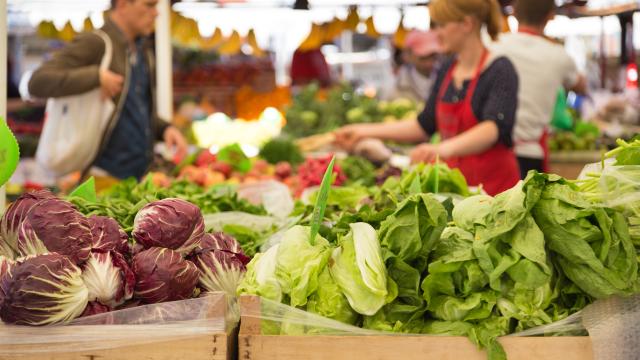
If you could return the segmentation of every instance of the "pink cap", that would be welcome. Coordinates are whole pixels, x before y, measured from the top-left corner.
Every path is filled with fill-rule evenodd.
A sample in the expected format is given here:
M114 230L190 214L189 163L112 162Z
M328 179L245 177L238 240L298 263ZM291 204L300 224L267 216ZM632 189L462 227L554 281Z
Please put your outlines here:
M405 48L410 49L415 55L420 56L426 56L437 53L441 52L440 44L436 34L432 31L421 31L415 30L410 32L407 36L405 40Z

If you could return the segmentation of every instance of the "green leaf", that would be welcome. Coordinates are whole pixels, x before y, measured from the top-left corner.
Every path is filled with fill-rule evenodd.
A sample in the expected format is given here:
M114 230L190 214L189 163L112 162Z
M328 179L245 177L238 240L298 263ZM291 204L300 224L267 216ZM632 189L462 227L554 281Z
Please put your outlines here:
M7 125L4 119L0 117L0 186L4 185L11 177L15 171L20 157L20 152L18 144L13 134Z
M440 180L439 171L440 168L439 163L439 156L437 156L436 161L436 165L434 170L435 174L434 187L434 193L437 194L439 193L439 184Z
M413 177L413 179L409 188L409 194L413 195L422 193L421 178L419 173L416 173L415 177Z
M320 190L314 209L311 225L310 243L315 245L315 238L320 228L324 215L329 194L333 180L333 170L335 162L335 156L334 156L328 166L323 178L321 185Z
M250 160L244 153L240 145L236 143L236 144L229 145L221 149L217 154L217 159L222 162L226 163L234 168L233 169L242 173L245 173L251 170L252 165Z
M78 197L90 202L97 202L97 197L95 185L95 180L93 176L87 180L76 188L68 197Z

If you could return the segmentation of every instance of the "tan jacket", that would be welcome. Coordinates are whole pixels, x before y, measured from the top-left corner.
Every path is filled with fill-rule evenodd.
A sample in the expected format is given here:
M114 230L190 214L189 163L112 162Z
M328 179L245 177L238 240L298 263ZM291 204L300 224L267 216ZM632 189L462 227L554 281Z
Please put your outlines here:
M29 83L29 91L31 95L41 98L54 98L80 94L100 87L99 72L99 66L105 51L105 44L101 37L94 33L84 33L79 35L67 46L54 54L53 58L45 63L33 73ZM114 98L116 108L112 120L118 119L124 104L129 86L129 61L130 49L129 44L121 30L110 19L106 19L105 24L102 29L111 39L113 51L113 55L110 67L110 71L124 76L125 80L122 92ZM152 99L151 98L152 118L152 133L156 134L157 139L161 139L168 123L157 116L157 111L155 91L155 63L152 48L145 44L145 55L149 68ZM109 138L116 121L110 121L112 125L104 139Z

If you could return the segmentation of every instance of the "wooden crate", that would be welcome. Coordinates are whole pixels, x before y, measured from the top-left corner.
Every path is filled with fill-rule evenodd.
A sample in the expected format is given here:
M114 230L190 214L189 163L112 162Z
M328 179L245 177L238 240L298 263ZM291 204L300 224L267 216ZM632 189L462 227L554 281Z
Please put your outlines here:
M287 360L291 359L320 360L363 360L367 359L388 360L400 359L405 360L486 360L486 353L477 349L466 337L419 336L270 336L260 335L260 319L251 317L242 317L238 340L238 360ZM506 352L509 360L585 360L594 359L590 337L506 337L499 339ZM260 299L255 297L241 297L241 308L250 309L253 314L260 310Z
M37 345L38 349L31 349L32 345L0 345L0 360L230 360L236 358L237 350L237 327L228 335L224 330L210 334L187 337L183 337L162 341L137 344L133 343L120 346L116 345L111 349L93 350L74 350L71 345L67 351L63 352L56 351L41 352L42 345ZM226 301L217 301L210 311L210 316L223 318L226 314ZM65 332L80 336L86 327L98 327L102 325L71 326L61 327ZM30 355L18 355L10 353L24 351ZM121 325L134 327L137 325ZM38 328L43 331L46 328Z

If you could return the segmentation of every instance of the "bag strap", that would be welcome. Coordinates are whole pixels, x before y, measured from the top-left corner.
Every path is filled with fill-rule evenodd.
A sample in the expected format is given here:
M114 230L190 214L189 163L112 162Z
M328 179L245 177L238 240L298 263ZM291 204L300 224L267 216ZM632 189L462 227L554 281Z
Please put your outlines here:
M105 45L105 51L101 60L100 66L100 70L108 70L110 67L113 55L113 49L112 42L109 36L101 29L94 30L94 34L98 35L104 41ZM81 184L88 175L90 170L93 166L96 159L93 159L91 163L81 171L81 175L79 181L77 185ZM106 135L106 129L101 142L102 144L105 140L104 138Z
M105 52L101 61L100 66L100 70L108 70L110 66L112 60L113 54L113 48L111 40L107 34L103 30L98 29L94 31L94 35L95 34L102 38L105 44Z

